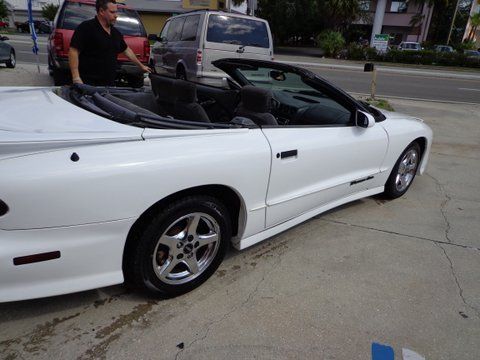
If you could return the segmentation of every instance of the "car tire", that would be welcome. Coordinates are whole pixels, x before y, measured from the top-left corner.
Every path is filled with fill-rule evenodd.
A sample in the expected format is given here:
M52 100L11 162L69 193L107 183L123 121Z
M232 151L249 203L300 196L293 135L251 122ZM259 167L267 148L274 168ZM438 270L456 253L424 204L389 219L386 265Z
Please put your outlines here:
M53 75L54 85L57 86L61 86L66 85L71 83L69 75L66 71L59 70L61 69L54 68L53 71Z
M393 199L397 198L405 194L411 185L415 177L421 158L421 149L418 142L414 141L404 150L398 159L385 185L384 195L388 198Z
M16 64L16 56L14 50L11 50L10 54L10 58L9 59L6 63L7 68L15 68Z
M160 211L157 215L150 219L142 232L137 235L135 244L128 248L124 263L124 272L127 283L138 289L156 296L167 297L174 297L187 292L197 287L207 280L215 271L222 261L231 238L231 229L229 213L223 204L213 197L207 196L190 196L171 203Z
M178 79L185 80L186 82L187 78L186 72L183 66L179 66L177 69L176 74L176 78Z

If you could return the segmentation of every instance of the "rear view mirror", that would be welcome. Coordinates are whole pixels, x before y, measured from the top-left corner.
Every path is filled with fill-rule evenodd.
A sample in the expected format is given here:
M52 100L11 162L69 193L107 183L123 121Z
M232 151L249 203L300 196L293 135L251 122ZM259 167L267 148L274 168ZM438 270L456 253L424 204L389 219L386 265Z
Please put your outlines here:
M286 79L286 77L284 73L285 72L273 70L269 72L270 79L271 78L277 81L285 81Z
M372 115L362 111L358 110L356 111L355 120L355 125L359 127L366 128L373 127L375 123L375 119Z

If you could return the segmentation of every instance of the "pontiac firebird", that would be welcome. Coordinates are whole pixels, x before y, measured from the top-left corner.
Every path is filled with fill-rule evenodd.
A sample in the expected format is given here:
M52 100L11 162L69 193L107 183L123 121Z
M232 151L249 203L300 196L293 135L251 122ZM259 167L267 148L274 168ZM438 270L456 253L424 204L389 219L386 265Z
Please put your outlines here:
M240 251L336 206L379 193L391 198L402 196L409 188L416 174L425 172L432 140L432 130L420 119L377 109L357 100L311 72L294 66L257 60L223 59L214 63L219 70L219 88L151 74L151 88L137 89L98 87L76 85L59 88L5 88L0 91L0 297L2 302L44 297L92 289L126 282L155 296L171 297L190 291L208 279L218 268L230 243Z

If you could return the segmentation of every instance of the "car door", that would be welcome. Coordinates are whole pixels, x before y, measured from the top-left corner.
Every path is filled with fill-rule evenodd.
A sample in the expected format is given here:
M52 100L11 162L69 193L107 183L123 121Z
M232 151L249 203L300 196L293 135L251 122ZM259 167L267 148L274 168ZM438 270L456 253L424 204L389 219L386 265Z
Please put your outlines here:
M270 144L272 153L272 162L270 180L266 201L267 209L266 227L270 227L326 204L368 189L369 185L380 170L380 166L384 158L387 146L387 136L382 127L377 125L370 128L361 128L353 125L323 126L290 126L265 127L263 131Z
M360 105L346 94L318 78L308 71L281 64L249 60L226 60L214 63L242 85L249 84L269 90L273 96L275 105L271 112L277 117L278 125L272 126L262 126L262 130L270 145L272 158L269 186L266 196L267 213L266 218L266 227L268 228L316 208L377 186L374 182L386 153L388 142L387 135L383 127L375 124L367 128L356 126L356 115Z

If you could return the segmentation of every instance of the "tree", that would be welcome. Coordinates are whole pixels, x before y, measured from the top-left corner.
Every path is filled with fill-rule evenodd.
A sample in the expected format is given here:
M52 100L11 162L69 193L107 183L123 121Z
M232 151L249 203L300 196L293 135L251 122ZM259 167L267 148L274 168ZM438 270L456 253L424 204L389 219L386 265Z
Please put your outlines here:
M42 5L42 17L49 21L53 21L56 15L59 6L51 3L49 4Z
M8 9L5 1L4 0L0 0L0 19L5 18L8 16Z
M409 24L412 28L412 30L413 30L418 27L421 27L423 23L425 16L423 13L416 13L416 14L412 16L410 21ZM417 42L419 41L420 33L420 31L417 31ZM422 8L423 10L423 5Z
M477 30L480 25L480 13L476 13L470 17L470 22L471 28L469 34L467 38L467 41L473 41Z
M356 20L360 18L363 14L359 0L327 0L323 1L318 1L319 5L323 8L321 12L326 19L326 26L327 28L342 32L346 31L350 24L351 24Z

